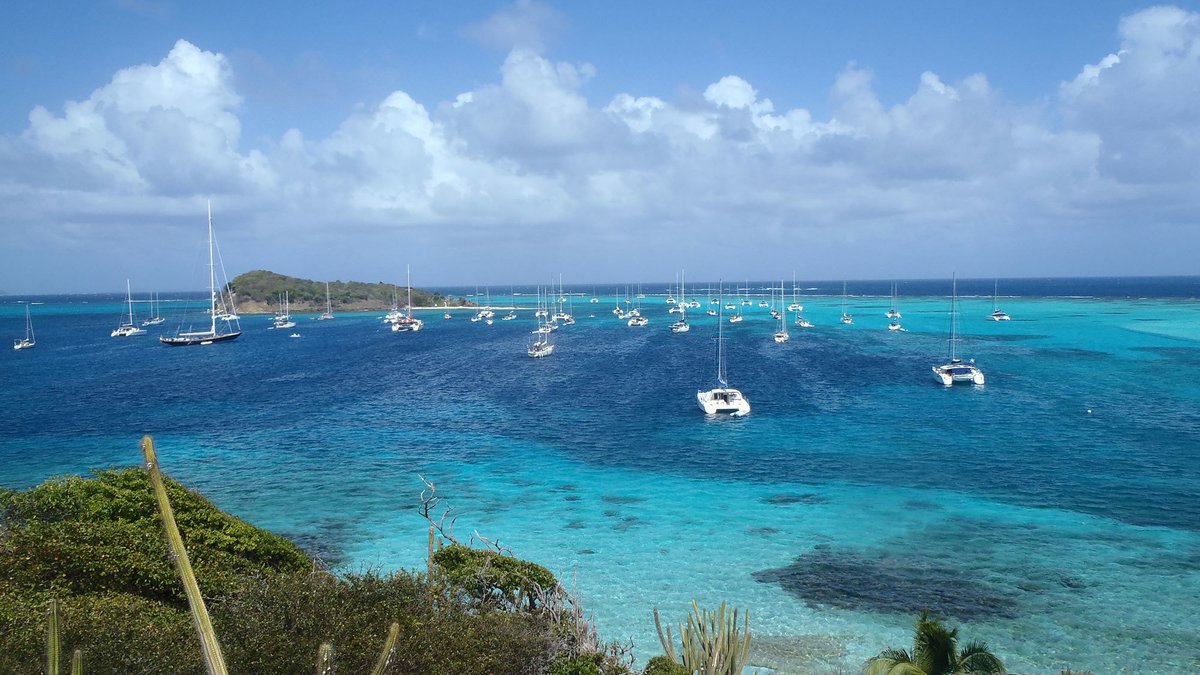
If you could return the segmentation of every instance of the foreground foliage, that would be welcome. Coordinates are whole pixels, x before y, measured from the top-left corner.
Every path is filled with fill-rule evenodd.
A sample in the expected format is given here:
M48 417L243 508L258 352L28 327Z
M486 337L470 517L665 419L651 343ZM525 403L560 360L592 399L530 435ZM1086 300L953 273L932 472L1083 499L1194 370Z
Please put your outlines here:
M167 479L164 484L176 521L229 672L262 674L312 672L317 663L334 664L336 672L387 673L537 673L614 675L628 671L582 636L575 618L541 583L558 584L545 568L493 552L448 546L441 565L429 564L434 577L412 573L336 575L316 570L312 560L290 542L229 516L198 495ZM24 492L0 491L0 673L42 673L50 642L81 653L88 673L204 673L205 666L179 578L169 558L150 483L140 470L96 472L95 477L53 480Z

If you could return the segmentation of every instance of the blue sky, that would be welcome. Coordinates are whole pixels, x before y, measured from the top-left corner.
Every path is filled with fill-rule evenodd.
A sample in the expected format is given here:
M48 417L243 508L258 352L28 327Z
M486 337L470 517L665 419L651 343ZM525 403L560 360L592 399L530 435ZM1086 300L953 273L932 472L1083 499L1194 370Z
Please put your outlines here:
M141 289L193 289L208 198L229 274L261 268L312 278L400 281L409 262L417 285L534 283L558 277L579 283L669 280L683 267L691 278L894 278L1197 274L1200 226L1200 3L742 3L469 3L411 2L311 8L293 3L183 3L126 0L80 4L16 3L0 12L0 288L11 293L112 291L128 277Z

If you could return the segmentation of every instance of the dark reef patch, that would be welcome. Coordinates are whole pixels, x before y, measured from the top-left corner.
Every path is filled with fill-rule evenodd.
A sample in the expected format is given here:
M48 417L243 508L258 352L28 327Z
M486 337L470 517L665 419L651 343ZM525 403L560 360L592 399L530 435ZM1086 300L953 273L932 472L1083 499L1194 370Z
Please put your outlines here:
M774 583L814 607L825 606L910 616L927 608L935 614L963 621L974 621L1018 617L1017 601L1011 591L994 588L978 581L969 574L917 555L860 552L821 546L798 557L790 566L754 572L753 578L760 583Z
M829 503L829 498L815 493L806 493L802 494L778 494L765 497L761 499L762 503L779 506L786 506L798 504L822 504Z
M769 537L779 533L779 529L771 527L755 527L747 529L747 533L752 535L759 536Z
M609 504L626 505L630 505L644 503L646 500L642 497L635 497L615 495L602 495L602 501Z

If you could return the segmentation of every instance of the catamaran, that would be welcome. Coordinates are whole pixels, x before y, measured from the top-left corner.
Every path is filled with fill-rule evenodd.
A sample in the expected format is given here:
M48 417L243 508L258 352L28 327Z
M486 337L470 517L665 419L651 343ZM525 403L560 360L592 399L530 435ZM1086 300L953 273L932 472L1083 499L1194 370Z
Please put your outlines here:
M842 304L841 323L844 324L849 325L853 323L853 319L851 315L846 312L846 281L843 284Z
M404 315L398 318L393 322L391 330L394 332L415 332L420 330L423 326L423 321L414 317L411 302L411 271L410 266L406 265L407 302Z
M25 334L24 338L14 340L14 350L20 350L32 348L36 345L35 335L32 326L29 304L26 304L26 321Z
M1012 319L1007 313L997 307L998 287L998 280L996 280L994 285L993 304L993 311L989 318L995 321L1008 321Z
M750 411L750 402L739 390L728 386L726 372L722 317L718 316L717 357L718 355L717 386L709 390L698 390L696 396L699 407L708 415L727 414L736 417L747 415Z
M122 324L116 329L112 330L111 337L126 337L146 334L146 331L136 326L133 310L130 283L127 278L128 321L123 320Z
M952 283L951 322L949 344L949 362L939 366L933 365L932 370L936 380L947 387L957 383L971 383L977 385L982 385L986 382L983 372L974 365L974 358L964 363L957 355L957 341L956 278Z
M163 336L159 338L160 343L171 346L207 345L214 343L234 340L241 335L240 325L237 319L228 320L221 318L225 290L217 291L214 258L214 244L211 211L211 201L208 205L208 237L210 281L210 297L209 310L210 326L207 331L197 331L179 332L173 337ZM222 323L222 330L218 331L218 318ZM232 296L228 307L234 308Z
M897 286L896 282L892 282L892 295L891 308L885 313L886 318L895 320L896 319L900 319L902 316L897 307Z

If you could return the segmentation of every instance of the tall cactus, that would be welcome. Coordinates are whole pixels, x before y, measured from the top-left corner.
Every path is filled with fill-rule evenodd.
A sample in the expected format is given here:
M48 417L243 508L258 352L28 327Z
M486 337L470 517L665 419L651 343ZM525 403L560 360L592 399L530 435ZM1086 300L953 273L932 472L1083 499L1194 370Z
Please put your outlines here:
M372 671L372 675L383 675L392 658L398 637L399 630L399 626L398 622L393 622L390 627L388 635L376 664Z
M739 675L748 659L750 643L749 620L749 610L745 613L741 628L738 627L738 610L734 609L731 615L726 612L726 603L722 603L717 611L701 610L693 600L693 608L686 625L679 624L682 665L691 672L703 675ZM679 663L669 625L664 633L659 614L656 607L653 613L658 634L668 658Z
M82 649L74 649L71 667L71 675L83 675L83 666Z
M328 642L323 642L319 648L316 663L316 675L331 675L333 672L333 653L332 644Z
M46 671L48 675L59 675L61 647L58 622L57 601L54 597L48 601L47 614L47 646Z
M227 671L219 644L174 517L156 456L153 439L147 435L142 440L141 444L145 461L145 468L153 486L170 552L185 588L193 624L200 640L208 675L227 675Z

